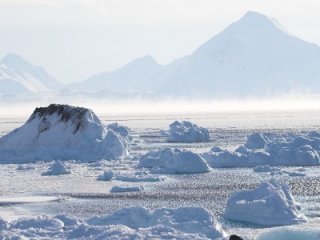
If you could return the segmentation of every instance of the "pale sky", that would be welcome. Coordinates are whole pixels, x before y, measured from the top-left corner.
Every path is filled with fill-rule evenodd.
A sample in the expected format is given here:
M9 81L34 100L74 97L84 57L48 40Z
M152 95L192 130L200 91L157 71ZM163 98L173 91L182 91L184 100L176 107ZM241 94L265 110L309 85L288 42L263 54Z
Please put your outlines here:
M320 44L320 32L319 28L320 16L320 0L314 0L154 0L0 0L0 58L9 52L17 53L32 63L42 66L58 80L64 83L82 80L96 73L115 69L136 58L148 55L153 56L158 63L165 64L191 53L200 45L218 33L231 23L237 20L249 10L258 12L275 18L292 34L311 42Z

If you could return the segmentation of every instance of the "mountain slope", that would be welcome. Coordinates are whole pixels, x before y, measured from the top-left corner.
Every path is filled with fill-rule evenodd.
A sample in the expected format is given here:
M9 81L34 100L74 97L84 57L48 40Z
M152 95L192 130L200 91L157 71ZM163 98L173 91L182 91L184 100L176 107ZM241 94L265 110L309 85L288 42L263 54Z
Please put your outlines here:
M0 94L5 95L33 94L44 92L49 92L61 88L61 84L52 77L42 68L33 65L29 63L19 56L11 53L5 56L0 62Z
M163 82L162 88L166 88L167 85L171 83L171 93L173 94L179 90L184 90L184 94L193 94L210 96L215 95L240 95L273 94L282 93L292 90L304 90L302 91L320 90L320 77L319 73L320 61L320 48L314 44L309 43L293 36L288 33L274 20L260 14L252 12L248 12L245 16L238 21L232 24L222 32L208 41L197 49L176 71Z
M139 58L129 63L123 67L118 69L114 71L97 74L81 82L71 84L67 87L70 89L82 92L90 92L101 91L105 90L119 92L145 92L154 91L159 84L172 72L176 65L178 65L179 60L175 63L165 66L159 64L150 56L144 56L146 57Z
M88 90L92 91L113 90L120 92L133 91L143 92L147 91L154 92L153 96L203 97L236 96L256 96L282 94L292 91L316 93L320 93L320 48L316 45L302 40L289 34L276 20L255 12L248 12L238 21L233 23L219 34L210 39L189 56L164 66L158 64L150 57L139 59L115 71L94 76L84 81L70 86L81 91Z

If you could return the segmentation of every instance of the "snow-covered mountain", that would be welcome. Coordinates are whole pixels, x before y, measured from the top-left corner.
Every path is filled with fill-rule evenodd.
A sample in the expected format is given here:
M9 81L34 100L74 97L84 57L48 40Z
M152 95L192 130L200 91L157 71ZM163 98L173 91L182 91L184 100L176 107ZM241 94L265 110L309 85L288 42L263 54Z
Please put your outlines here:
M68 88L79 90L85 92L93 92L97 91L106 90L118 92L145 92L154 91L159 84L167 77L172 69L174 69L174 65L163 66L159 64L150 56L144 56L146 57L139 58L129 63L123 67L119 69L114 71L101 73L93 76L83 82L79 83L70 84Z
M21 57L15 54L10 53L5 56L0 62L0 95L17 95L45 93L57 90L61 88L61 84L57 81L51 76L41 67L35 66L29 63Z
M161 96L202 96L202 97L268 95L279 94L294 91L316 93L320 93L320 48L316 45L297 38L286 31L276 20L255 12L248 12L238 21L233 23L220 33L212 38L197 49L191 55L167 65L159 65L150 57L138 59L115 71L96 75L82 82L71 85L72 89L76 89L80 91L99 91L104 90L152 92Z

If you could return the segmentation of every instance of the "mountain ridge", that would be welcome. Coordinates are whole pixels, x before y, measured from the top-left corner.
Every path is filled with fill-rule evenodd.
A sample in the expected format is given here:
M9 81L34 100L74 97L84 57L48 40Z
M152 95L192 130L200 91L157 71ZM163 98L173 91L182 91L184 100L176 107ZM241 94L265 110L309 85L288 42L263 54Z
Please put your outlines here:
M276 20L256 12L248 11L243 17L229 25L221 32L211 38L199 47L190 55L168 65L160 65L151 57L145 57L147 64L137 59L119 69L91 77L81 82L73 84L72 88L81 90L81 85L89 87L90 91L109 90L114 90L118 92L134 91L141 92L145 91L152 92L154 96L212 97L229 96L253 96L281 94L292 91L311 92L320 92L320 48L316 44L310 43L292 35ZM128 66L132 66L133 62L137 64L128 72Z

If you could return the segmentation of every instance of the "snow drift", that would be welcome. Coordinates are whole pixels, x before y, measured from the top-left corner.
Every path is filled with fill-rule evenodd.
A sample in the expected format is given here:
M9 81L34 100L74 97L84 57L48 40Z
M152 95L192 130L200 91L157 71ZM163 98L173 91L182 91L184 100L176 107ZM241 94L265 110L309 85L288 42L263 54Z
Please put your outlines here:
M12 222L8 222L0 219L0 239L18 239L22 238L39 240L44 239L91 239L96 240L101 239L133 239L137 240L148 239L170 239L185 240L198 239L202 240L207 239L221 239L227 236L220 225L209 212L201 208L194 208L190 207L173 209L163 208L152 210L136 207L134 208L127 208L119 210L111 214L92 218L88 220L82 220L66 215L60 215L53 217L42 216L26 219L20 219Z
M156 173L182 174L185 173L200 173L209 172L209 168L207 164L203 158L199 155L190 151L174 148L168 148L159 150L155 151L152 151L140 157L140 161L138 165L139 168L149 168L151 172Z
M40 161L63 160L67 160L72 159L84 161L91 161L103 159L117 159L127 154L128 149L126 139L112 130L103 125L95 114L91 110L84 108L65 105L52 104L47 107L36 108L34 112L23 126L11 132L0 139L0 163L19 163Z
M267 226L288 225L306 222L306 218L299 212L300 208L299 204L296 203L288 187L277 183L273 179L269 182L262 182L256 189L248 191L248 190L236 192L228 199L224 215L225 219L247 222L259 225Z
M185 142L189 143L196 142L208 142L210 141L210 137L209 132L207 129L200 127L188 121L176 121L171 124L170 123L169 138L169 142Z
M320 159L319 155L320 147L320 137L318 132L311 132L306 135L302 135L294 137L288 137L286 138L280 137L270 140L262 133L255 133L248 136L245 144L234 151L225 150L215 147L209 152L203 154L202 156L207 160L208 164L214 167L253 167L261 165L278 166L315 166L320 165Z

